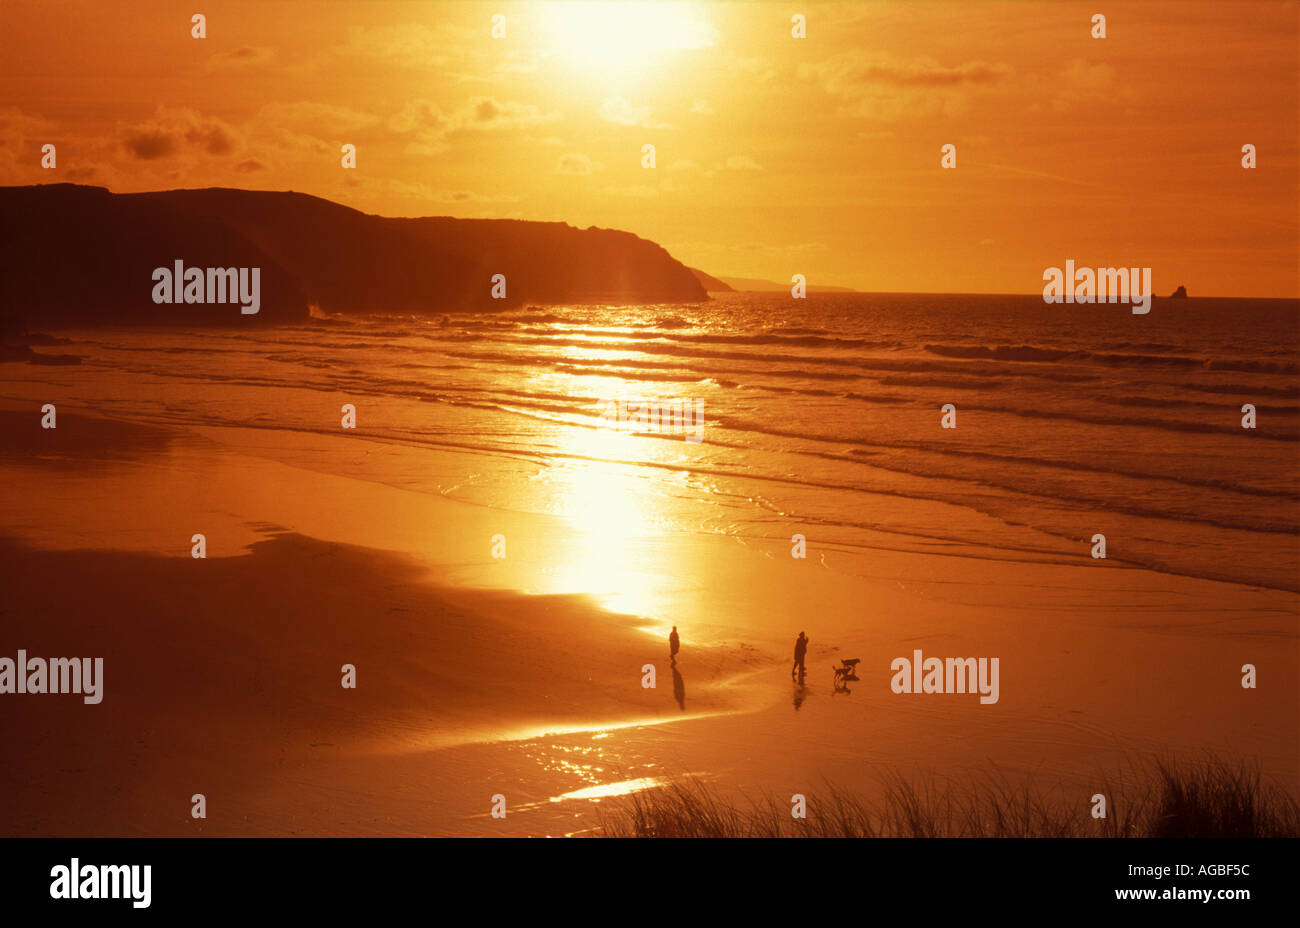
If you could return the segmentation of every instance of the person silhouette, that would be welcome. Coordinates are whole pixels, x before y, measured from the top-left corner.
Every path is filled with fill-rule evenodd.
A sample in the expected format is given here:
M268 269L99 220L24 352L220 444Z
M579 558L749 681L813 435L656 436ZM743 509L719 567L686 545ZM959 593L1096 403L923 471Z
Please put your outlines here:
M795 642L794 651L794 659L791 672L793 678L796 674L796 670L801 676L805 671L805 659L808 643L808 639L802 630Z
M680 648L680 641L676 626L673 626L669 637L670 651L670 662L675 665L676 661L676 656Z

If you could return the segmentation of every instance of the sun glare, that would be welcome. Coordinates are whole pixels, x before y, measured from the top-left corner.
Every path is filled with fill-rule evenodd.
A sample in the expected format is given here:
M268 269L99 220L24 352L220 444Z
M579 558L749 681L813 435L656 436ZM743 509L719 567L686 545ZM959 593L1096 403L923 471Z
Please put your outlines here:
M537 12L545 17L555 50L564 60L581 67L609 72L631 70L659 63L669 54L679 51L712 47L718 38L717 30L708 22L698 17L691 5L671 3L610 3L564 2L540 5Z

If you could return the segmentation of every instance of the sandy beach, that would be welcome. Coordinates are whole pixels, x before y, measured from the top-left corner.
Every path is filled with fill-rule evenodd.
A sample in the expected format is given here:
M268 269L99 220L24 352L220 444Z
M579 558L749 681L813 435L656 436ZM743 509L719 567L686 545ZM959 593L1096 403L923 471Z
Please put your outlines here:
M366 437L142 424L60 409L57 430L40 430L38 405L5 403L0 470L7 520L1 551L3 654L104 657L103 703L90 707L73 695L9 695L0 725L7 761L0 771L0 826L7 835L590 835L608 798L691 774L741 795L816 793L828 783L870 794L889 771L962 779L992 768L1080 800L1154 755L1195 758L1205 751L1257 760L1266 776L1295 790L1298 772L1295 594L1099 563L1062 564L878 550L869 558L809 539L810 558L791 559L789 542L682 533L602 536L551 516L471 504L385 484L374 471L448 473L461 466L436 450L382 448L383 460L364 463ZM917 649L931 656L999 656L1000 700L983 706L975 695L901 695L890 692L890 662ZM789 644L801 629L812 639L804 688L789 680ZM832 693L831 666L846 656L863 660L850 693ZM666 634L675 623L683 635L676 675L668 660ZM1242 689L1240 666L1256 664L1261 686ZM207 535L208 558L190 557L193 533ZM207 797L207 819L190 818L191 795ZM340 686L342 664L356 666L356 689ZM506 796L507 818L490 816L493 795ZM506 536L506 557L492 558L493 535ZM655 665L656 687L642 687L643 665Z

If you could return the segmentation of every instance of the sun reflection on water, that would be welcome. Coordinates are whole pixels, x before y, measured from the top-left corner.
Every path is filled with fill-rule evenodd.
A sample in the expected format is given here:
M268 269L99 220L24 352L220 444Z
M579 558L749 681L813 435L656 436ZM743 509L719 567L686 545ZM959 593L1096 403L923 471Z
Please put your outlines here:
M574 799L598 799L625 795L663 785L665 781L661 778L651 777L644 777L636 779L599 785L576 790L550 798L551 803Z
M573 529L549 574L546 592L583 593L598 597L610 610L653 617L661 591L659 578L669 574L664 560L670 547L656 543L665 533L663 514L655 511L660 504L647 488L655 485L633 465L614 462L636 458L638 437L612 428L566 429L560 437L564 453L574 456L550 473L557 488L552 510Z

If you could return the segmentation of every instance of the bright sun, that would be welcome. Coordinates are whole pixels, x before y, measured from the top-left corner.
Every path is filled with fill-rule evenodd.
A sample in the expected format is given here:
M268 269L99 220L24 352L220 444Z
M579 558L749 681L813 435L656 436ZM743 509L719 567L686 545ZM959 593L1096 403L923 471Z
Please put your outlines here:
M579 66L608 73L634 70L655 64L670 52L713 47L719 32L709 23L699 18L691 5L655 2L558 2L537 5L536 13L545 19L552 46L563 59Z

